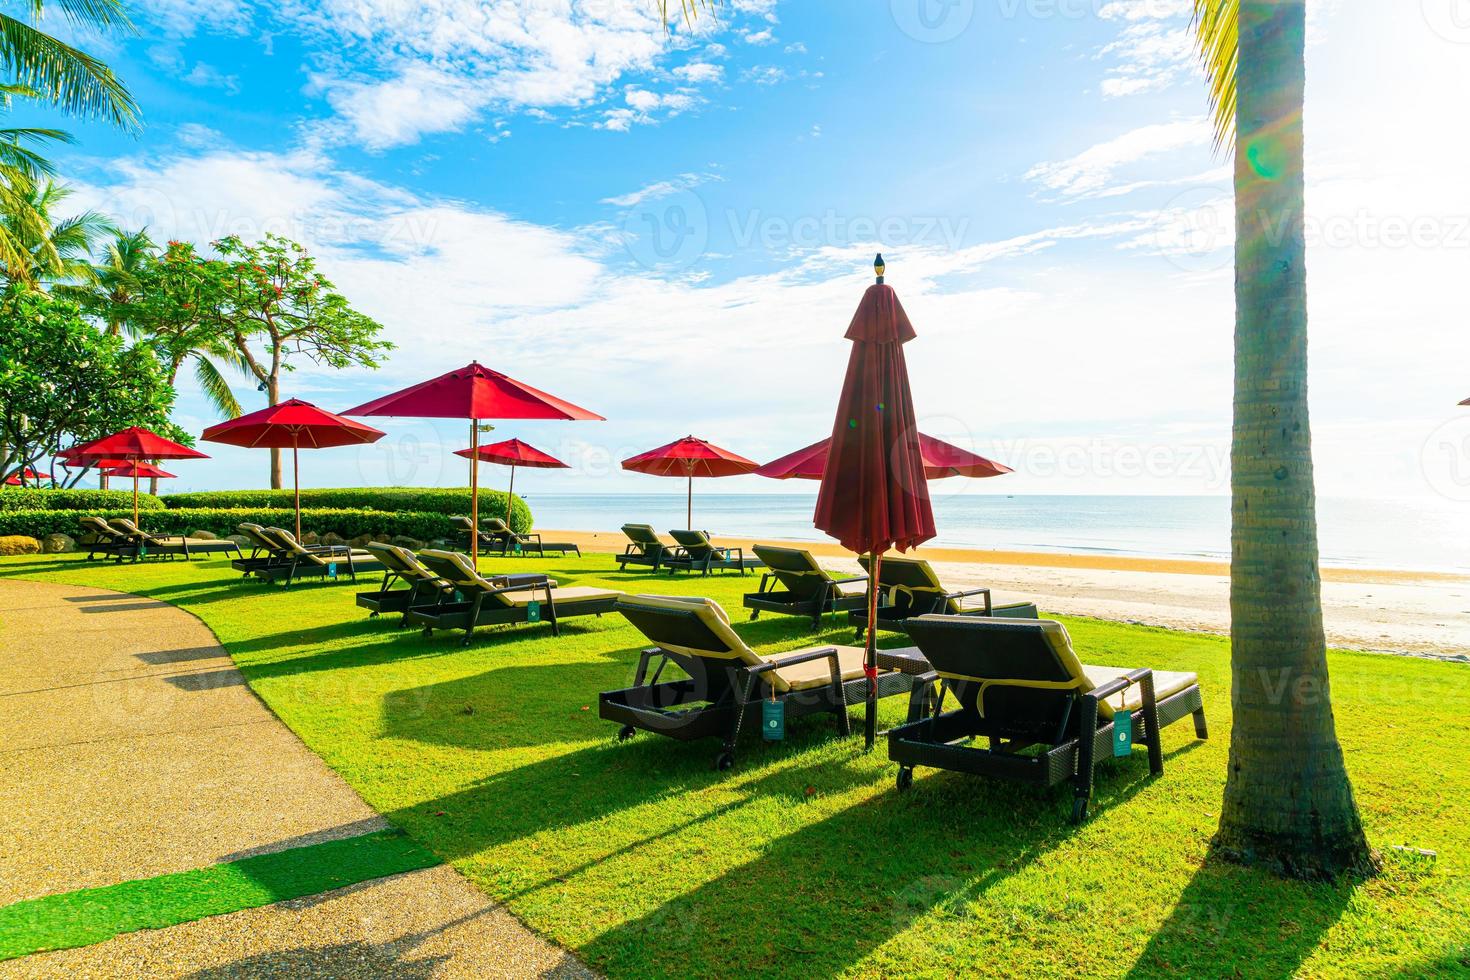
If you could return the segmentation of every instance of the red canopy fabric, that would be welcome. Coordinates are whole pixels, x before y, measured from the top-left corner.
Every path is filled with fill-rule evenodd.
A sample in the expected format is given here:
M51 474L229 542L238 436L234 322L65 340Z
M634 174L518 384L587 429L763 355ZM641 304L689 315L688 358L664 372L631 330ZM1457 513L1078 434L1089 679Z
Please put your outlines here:
M203 440L250 448L324 448L375 442L386 434L382 431L324 410L300 399L294 398L235 419L222 422L205 429L201 436Z
M933 480L956 476L975 478L986 478L1013 472L1011 468L920 432L918 439L926 479ZM798 479L821 480L825 471L831 439L826 439L770 462L754 471L757 475L775 479Z
M23 485L23 481L49 480L52 476L48 473L40 473L28 467L22 470L20 474L14 474L5 480L5 485L15 486L19 486Z
M91 464L95 460L105 459L134 460L165 459L201 459L210 457L203 453L158 435L145 428L134 426L113 434L73 448L67 451L66 458Z
M606 420L603 417L485 367L475 361L467 366L345 411L343 415L486 419Z
M472 449L458 450L455 454L466 458L477 457L480 461L507 465L540 468L569 468L567 464L519 440L513 439L481 447L477 451Z
M691 435L625 460L621 464L623 469L658 476L716 478L740 475L752 472L760 465Z
M152 464L144 462L131 462L107 469L103 472L109 477L169 479L176 478L175 474L170 473Z
M845 336L854 341L837 412L814 518L815 525L853 552L879 554L893 547L903 552L932 538L935 532L902 344L916 335L893 289L881 283L868 287Z

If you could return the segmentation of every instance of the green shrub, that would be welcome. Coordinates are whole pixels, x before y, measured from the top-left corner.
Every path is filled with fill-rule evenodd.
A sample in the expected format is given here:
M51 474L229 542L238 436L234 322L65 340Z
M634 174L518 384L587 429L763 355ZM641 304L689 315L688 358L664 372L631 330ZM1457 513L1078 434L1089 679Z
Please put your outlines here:
M445 539L456 542L467 537L467 533L453 523L449 515L432 513L336 509L302 509L302 531L322 535L332 531L348 540L366 534L383 540L402 535L426 541ZM294 527L294 514L290 509L208 508L178 508L151 511L139 517L143 529L159 535L180 534L202 529L218 534L236 534L239 523L253 523L290 529ZM0 512L0 536L18 534L39 538L51 533L62 533L77 537L81 533L76 512L44 510ZM94 511L92 515L107 518L132 516L130 507Z
M130 485L128 490L68 489L56 489L21 487L0 487L0 512L23 510L91 511L107 509L126 508L131 512L132 504L132 493ZM139 492L138 505L140 510L162 510L165 503L158 497Z
M466 488L421 488L388 487L380 488L307 489L301 491L302 509L329 509L420 512L453 516L468 515L470 511L470 493ZM230 490L193 492L163 495L161 499L167 508L291 508L292 490ZM507 497L505 491L482 489L479 496L480 517L504 516ZM533 527L532 513L522 498L516 496L512 510L512 527L523 534Z

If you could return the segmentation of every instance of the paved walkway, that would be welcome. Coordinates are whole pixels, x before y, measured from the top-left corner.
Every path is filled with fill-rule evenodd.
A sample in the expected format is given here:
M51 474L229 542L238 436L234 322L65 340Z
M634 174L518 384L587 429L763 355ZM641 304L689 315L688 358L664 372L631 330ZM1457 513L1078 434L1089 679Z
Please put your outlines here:
M386 824L255 698L212 633L196 618L165 603L102 590L7 580L0 582L0 815L0 903L173 872L382 829ZM314 897L114 938L100 945L0 962L0 977L248 976L385 977L586 976L585 967L531 933L446 865L357 885Z

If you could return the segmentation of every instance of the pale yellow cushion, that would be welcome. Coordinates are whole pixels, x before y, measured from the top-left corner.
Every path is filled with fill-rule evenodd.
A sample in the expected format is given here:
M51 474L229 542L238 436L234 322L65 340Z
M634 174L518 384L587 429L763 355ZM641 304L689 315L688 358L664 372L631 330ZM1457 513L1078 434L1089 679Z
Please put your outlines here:
M1153 671L1153 679L1156 699L1161 700L1198 683L1196 674L1188 672ZM1100 710L1106 705L1106 713L1109 717L1112 711L1121 709L1138 710L1142 705L1142 689L1139 684L1129 685L1125 691L1107 698L1100 706ZM1099 687L1115 678L1130 673L1132 669L1083 665L1082 670L1092 688Z
M618 591L587 587L560 587L551 589L553 603L585 601L601 599L616 599L622 594ZM546 599L546 590L537 586L534 590L519 590L512 592L502 593L500 597L516 607L525 607L533 601L542 602Z
M831 668L829 659L822 658L777 669L774 674L792 690L804 690L831 685ZM837 646L839 666L843 682L859 679L863 676L864 651L861 647ZM795 655L827 647L808 647L801 650L771 654L764 657L767 663Z

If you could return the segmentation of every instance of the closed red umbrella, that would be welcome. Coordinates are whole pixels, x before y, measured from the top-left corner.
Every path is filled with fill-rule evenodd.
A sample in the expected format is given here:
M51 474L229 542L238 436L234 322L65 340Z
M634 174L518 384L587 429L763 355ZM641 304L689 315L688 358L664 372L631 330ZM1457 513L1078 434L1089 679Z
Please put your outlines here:
M865 745L871 749L875 736L877 680L876 667L876 588L883 554L892 547L904 552L934 537L935 530L902 346L916 335L893 289L884 284L884 265L880 254L875 263L877 282L868 288L845 335L853 344L836 415L813 523L852 552L871 555L865 671L869 680L865 722Z
M308 402L293 398L278 404L207 428L200 437L204 440L248 448L290 448L292 452L295 522L295 536L301 538L299 482L299 448L325 448L373 443L385 435L383 431L323 410Z
M933 480L956 476L975 478L986 478L1013 472L1011 468L920 432L918 440L926 480ZM825 471L831 439L824 440L789 454L762 466L754 471L757 475L775 479L798 479L821 480Z
M478 557L478 474L479 424L481 420L504 419L605 420L601 416L473 362L467 366L348 410L345 415L388 416L468 419L471 423L471 507L470 554L473 561Z
M623 469L658 476L685 477L688 482L686 519L692 530L692 487L694 478L720 478L751 473L759 467L757 463L690 435L684 438L624 460L621 465Z
M153 464L144 462L129 462L104 470L105 475L112 477L147 479L167 479L176 478L175 474L168 472Z
M569 468L567 464L515 438L476 449L457 450L456 454L467 458L474 457L481 461L501 464L510 466L510 477L507 498L505 523L507 528L511 528L511 516L515 470L517 466L537 468Z
M206 454L158 435L142 427L134 426L66 451L68 458L93 465L99 460L122 460L128 462L161 459L200 459L209 458ZM138 526L138 477L133 477L133 524Z

